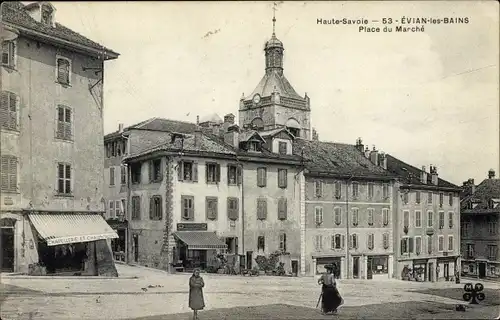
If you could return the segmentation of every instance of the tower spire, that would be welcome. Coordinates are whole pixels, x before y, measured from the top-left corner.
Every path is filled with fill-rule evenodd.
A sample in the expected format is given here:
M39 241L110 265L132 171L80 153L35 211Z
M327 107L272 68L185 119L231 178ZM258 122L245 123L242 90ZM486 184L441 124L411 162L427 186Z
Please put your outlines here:
M273 20L272 18L273 24L273 36L275 36L275 29L276 17L275 19L276 7L277 6L276 2L274 2L273 9Z

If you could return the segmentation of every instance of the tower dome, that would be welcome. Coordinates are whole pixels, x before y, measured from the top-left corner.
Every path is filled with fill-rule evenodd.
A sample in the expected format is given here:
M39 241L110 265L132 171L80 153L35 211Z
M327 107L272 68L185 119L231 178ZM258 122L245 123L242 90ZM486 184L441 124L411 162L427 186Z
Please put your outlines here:
M279 48L283 49L283 43L278 39L277 38L274 32L273 33L271 39L266 42L265 46L265 50L273 48Z

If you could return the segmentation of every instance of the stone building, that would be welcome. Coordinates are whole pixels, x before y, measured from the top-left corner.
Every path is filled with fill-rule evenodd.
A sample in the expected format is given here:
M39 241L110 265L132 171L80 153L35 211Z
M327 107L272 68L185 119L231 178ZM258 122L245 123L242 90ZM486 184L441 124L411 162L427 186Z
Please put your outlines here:
M500 229L499 225L500 211L500 179L495 177L495 172L492 168L488 173L488 178L484 180L476 187L473 178L464 183L461 204L461 235L462 269L463 274L471 276L476 276L480 278L498 278L500 275L500 261L498 249L500 245Z
M306 161L304 179L301 183L302 194L301 203L301 242L302 274L315 275L324 272L324 265L334 263L340 268L340 277L366 279L392 277L393 257L393 234L392 197L394 178L385 169L385 157L376 151L365 150L360 139L353 145L301 139L296 139L294 146L296 152L303 153Z
M2 2L2 58L0 119L1 127L1 194L2 270L29 273L41 265L48 273L63 272L90 274L116 273L105 240L116 237L116 233L106 224L100 215L104 212L103 193L103 133L102 102L104 62L118 57L118 53L104 47L56 22L56 9L48 2L35 2L25 6L20 1ZM70 255L72 263L66 264L59 258L62 254L67 259ZM81 258L85 253L89 258L85 264ZM100 252L96 268L96 251Z
M395 258L394 277L398 279L417 279L417 281L435 281L452 279L460 268L460 208L459 187L438 177L437 167L431 165L428 173L425 167L419 169L398 159L391 155L387 155L387 170L398 177L393 196L394 208L394 221L393 226Z

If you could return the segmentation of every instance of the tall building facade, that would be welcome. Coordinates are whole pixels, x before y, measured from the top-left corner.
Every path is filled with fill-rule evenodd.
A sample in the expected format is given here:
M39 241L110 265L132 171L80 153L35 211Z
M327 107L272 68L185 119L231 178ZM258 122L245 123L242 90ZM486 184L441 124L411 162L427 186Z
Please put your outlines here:
M2 270L28 272L36 266L43 265L49 273L69 269L88 274L101 274L103 270L95 270L95 262L92 257L85 265L81 260L71 267L57 259L59 251L84 252L93 257L95 251L106 251L105 239L113 238L117 235L109 228L100 215L104 212L103 193L104 184L103 177L103 84L104 62L118 57L118 53L104 47L61 25L56 22L56 9L48 2L35 2L25 6L19 2L3 2L1 6L2 12L2 58L0 119L1 123L1 188ZM109 265L113 261L100 261Z

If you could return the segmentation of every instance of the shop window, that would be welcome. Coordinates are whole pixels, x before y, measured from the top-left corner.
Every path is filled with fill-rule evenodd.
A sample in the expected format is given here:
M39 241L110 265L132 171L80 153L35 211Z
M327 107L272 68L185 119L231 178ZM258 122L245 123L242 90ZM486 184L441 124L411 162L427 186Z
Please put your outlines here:
M194 197L192 196L183 196L185 195L181 196L182 219L183 220L194 220Z
M257 168L257 186L260 187L266 187L267 183L267 169L263 167L259 168Z
M278 199L278 219L281 220L286 220L287 218L287 199L283 197Z
M207 183L211 184L220 182L220 165L216 163L206 163L205 170L206 168L206 183Z
M278 187L281 188L287 188L287 169L278 169Z
M198 164L197 162L189 161L179 161L177 168L178 172L178 181L198 182Z
M208 220L216 220L218 215L218 198L216 197L206 197L206 216Z

